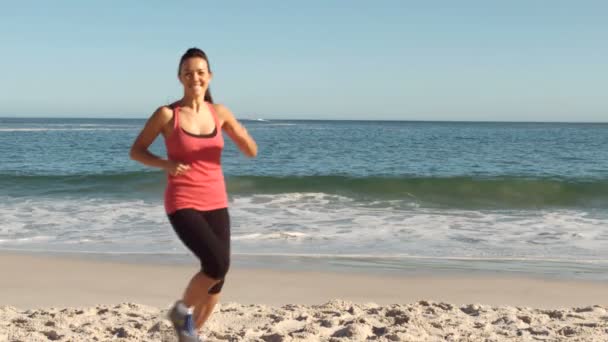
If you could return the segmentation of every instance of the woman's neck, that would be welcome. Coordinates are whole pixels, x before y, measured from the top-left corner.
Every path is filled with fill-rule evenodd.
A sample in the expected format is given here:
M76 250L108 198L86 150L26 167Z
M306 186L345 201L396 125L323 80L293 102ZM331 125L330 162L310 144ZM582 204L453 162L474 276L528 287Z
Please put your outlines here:
M204 96L192 96L184 95L182 99L180 101L180 105L183 107L188 107L192 108L194 112L199 112L200 108L205 105L205 103Z

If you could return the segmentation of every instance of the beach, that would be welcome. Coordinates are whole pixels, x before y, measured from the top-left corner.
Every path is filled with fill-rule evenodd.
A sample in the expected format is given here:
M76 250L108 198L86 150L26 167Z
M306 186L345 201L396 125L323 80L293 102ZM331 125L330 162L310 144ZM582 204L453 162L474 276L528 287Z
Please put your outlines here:
M233 144L227 144L222 159L229 200L232 265L217 309L201 333L204 341L608 341L608 182L606 176L608 124L268 120L244 122L260 146L259 157L245 160ZM199 265L171 228L162 203L167 175L129 160L128 150L146 120L124 119L0 118L0 142L7 152L0 155L0 341L176 341L166 314ZM150 147L153 154L167 155L160 138Z
M279 2L92 2L8 1L3 5L0 105L0 342L182 342L204 318L211 317L199 332L201 342L331 342L360 341L453 342L552 341L608 342L608 136L607 65L608 2L477 1L469 3L419 1ZM221 288L221 298L206 296ZM212 283L198 272L219 280Z
M214 314L201 333L210 341L528 341L536 340L601 341L608 339L608 286L605 282L492 275L410 275L370 274L358 272L321 272L267 269L235 268L229 274L222 298ZM174 341L172 328L164 315L195 270L195 265L176 265L107 261L75 256L58 256L3 252L0 256L0 270L4 276L0 282L0 340L13 341Z

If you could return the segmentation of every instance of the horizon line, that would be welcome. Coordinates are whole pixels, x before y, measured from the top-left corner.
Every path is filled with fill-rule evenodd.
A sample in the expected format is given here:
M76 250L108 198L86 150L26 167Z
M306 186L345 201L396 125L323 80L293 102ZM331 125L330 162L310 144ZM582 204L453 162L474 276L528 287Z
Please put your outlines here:
M318 118L314 119L292 118L276 118L272 119L256 118L238 118L238 120L245 121L267 122L276 121L340 121L363 122L376 122L380 121L385 122L436 122L471 123L548 123L581 124L608 124L608 120L606 121L523 121L488 120L457 120L441 119L437 120L407 119L328 119ZM0 119L86 119L101 120L105 119L118 120L145 120L149 117L132 117L128 118L122 117L90 117L68 116L28 116L24 117L12 116L0 116Z

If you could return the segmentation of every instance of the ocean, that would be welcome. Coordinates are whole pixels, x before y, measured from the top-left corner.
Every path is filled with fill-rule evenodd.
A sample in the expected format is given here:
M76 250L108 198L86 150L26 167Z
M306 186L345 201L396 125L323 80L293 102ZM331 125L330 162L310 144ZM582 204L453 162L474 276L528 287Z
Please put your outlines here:
M253 120L243 121L259 146L259 156L253 160L240 155L228 137L222 160L229 194L232 225L232 252L237 263L266 267L402 272L442 272L461 271L524 274L608 280L608 124L455 122ZM129 160L129 148L146 121L141 119L0 118L0 250L39 253L63 253L183 262L191 258L170 227L161 202L166 181L164 173ZM153 154L166 155L161 137L151 147Z

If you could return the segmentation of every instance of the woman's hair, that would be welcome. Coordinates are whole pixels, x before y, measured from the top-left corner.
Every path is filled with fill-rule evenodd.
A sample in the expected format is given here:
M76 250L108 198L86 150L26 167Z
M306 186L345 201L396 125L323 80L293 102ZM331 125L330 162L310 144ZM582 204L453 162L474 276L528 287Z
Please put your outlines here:
M197 48L189 48L182 56L178 68L178 75L180 74L181 68L185 60L192 58L201 58L207 62L208 70L211 74L211 68L207 56L204 51ZM209 87L208 87L205 93L204 98L205 102L213 103L213 101Z

